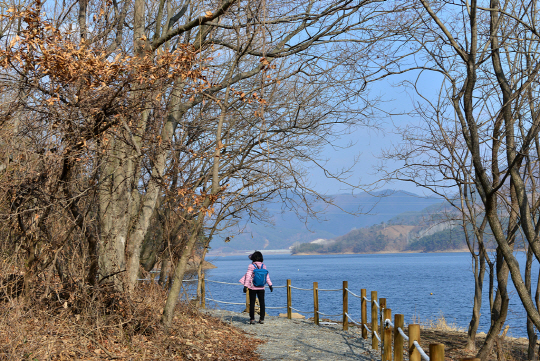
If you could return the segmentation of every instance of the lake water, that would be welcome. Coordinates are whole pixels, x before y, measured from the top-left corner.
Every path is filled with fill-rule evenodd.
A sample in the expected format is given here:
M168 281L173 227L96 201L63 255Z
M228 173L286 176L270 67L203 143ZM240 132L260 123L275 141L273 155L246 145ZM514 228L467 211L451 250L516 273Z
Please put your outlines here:
M372 290L378 291L378 298L387 298L387 307L392 309L392 314L400 313L405 315L405 322L436 320L442 315L448 323L454 323L459 327L466 329L471 318L474 287L471 258L468 253L417 253L413 254L328 255L304 256L278 255L265 255L265 262L274 286L284 286L287 279L291 279L292 286L311 289L314 281L318 282L319 289L340 289L344 280L348 281L349 289L359 296L361 287L367 289L368 299ZM250 262L247 256L214 257L207 259L218 267L207 271L205 278L216 281L237 283L247 269ZM516 337L526 337L526 314L514 289L509 286L510 306L507 323L510 327L509 335ZM207 282L206 287L207 297L226 302L245 302L241 284L230 285ZM342 292L319 292L319 311L328 314L338 314L342 312ZM292 307L302 311L313 311L313 292L292 289ZM266 297L266 305L275 307L286 306L286 288L277 288L272 294L267 288ZM482 312L479 331L487 332L489 327L488 280L486 275ZM360 320L360 299L349 295L349 315L356 320ZM223 304L207 301L209 307L241 312L245 306ZM278 310L268 309L267 313L273 316L287 311L284 309ZM519 253L520 264L524 265L525 256ZM538 263L534 263L533 274L538 274ZM368 304L368 319L370 314L370 308ZM314 315L306 313L307 318ZM337 320L341 317L329 317Z

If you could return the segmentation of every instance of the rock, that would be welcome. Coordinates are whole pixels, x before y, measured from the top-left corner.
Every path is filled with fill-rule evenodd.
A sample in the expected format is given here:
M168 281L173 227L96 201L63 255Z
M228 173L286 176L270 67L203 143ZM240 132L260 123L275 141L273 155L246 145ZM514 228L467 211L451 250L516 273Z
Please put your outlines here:
M305 316L298 313L294 313L294 311L291 315L292 319L305 319ZM283 317L285 318L287 317L287 313L281 313L280 312L279 317Z
M185 269L192 271L196 271L198 268L200 261L200 257L196 257L190 259L187 264L187 268ZM216 266L205 260L203 262L203 268L204 270L209 269L213 269L217 268Z
M260 300L256 299L255 308L255 314L259 314L260 316L260 308L259 301ZM243 313L249 313L249 306L244 309ZM265 315L268 316L268 313L265 312Z

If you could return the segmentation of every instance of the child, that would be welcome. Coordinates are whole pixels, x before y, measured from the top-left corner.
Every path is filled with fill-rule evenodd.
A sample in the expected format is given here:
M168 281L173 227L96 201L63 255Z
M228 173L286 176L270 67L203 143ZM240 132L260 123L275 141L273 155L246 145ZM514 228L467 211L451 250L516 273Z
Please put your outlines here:
M253 281L254 271L256 268L261 269L266 269L266 267L263 263L263 257L261 252L257 251L247 257L253 262L248 267L246 274L238 281L244 285L243 291L245 294L249 288L250 311L249 309L250 317L249 324L255 324L255 309L256 297L258 297L260 306L260 316L259 323L264 324L265 308L265 300L264 302L265 288L264 286L254 286ZM269 286L270 291L273 292L272 283L268 273L266 276L266 282Z

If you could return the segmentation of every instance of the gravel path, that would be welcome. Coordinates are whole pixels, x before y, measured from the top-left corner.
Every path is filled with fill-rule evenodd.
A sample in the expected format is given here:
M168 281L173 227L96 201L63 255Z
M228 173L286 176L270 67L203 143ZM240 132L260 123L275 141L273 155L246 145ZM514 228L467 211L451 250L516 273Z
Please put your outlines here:
M359 327L349 328L349 331L343 331L340 325L331 325L317 326L305 320L289 319L272 316L267 316L264 324L249 325L249 316L245 313L239 313L221 310L205 310L209 314L233 325L256 337L266 341L266 343L258 347L257 351L263 360L267 361L274 360L290 360L297 361L312 360L340 360L373 361L380 360L380 352L371 350L371 340L362 340Z

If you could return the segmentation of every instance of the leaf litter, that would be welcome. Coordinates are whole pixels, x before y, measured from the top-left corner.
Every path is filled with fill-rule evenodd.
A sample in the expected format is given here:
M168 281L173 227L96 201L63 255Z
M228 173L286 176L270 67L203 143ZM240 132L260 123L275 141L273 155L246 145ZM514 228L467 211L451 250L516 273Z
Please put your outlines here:
M263 341L256 339L218 319L201 312L192 304L181 302L177 305L172 325L167 330L160 322L165 293L158 285L140 289L137 296L128 299L120 297L111 297L99 302L106 302L106 312L96 311L97 307L86 311L78 307L73 296L70 301L54 302L44 305L27 307L21 299L10 299L0 303L0 360L171 360L223 360L256 361L261 359L255 350Z

